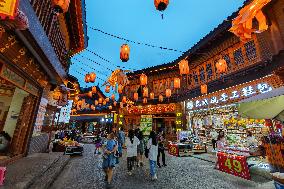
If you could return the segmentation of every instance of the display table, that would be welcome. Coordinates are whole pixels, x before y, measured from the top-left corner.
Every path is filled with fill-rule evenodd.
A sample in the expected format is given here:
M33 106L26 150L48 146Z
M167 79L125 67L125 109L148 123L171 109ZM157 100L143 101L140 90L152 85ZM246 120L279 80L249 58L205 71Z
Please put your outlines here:
M64 154L67 155L82 155L83 153L83 146L67 146L65 149L65 150Z
M168 148L168 150L169 154L177 157L181 157L190 156L192 153L192 146L191 144L177 143L169 143Z

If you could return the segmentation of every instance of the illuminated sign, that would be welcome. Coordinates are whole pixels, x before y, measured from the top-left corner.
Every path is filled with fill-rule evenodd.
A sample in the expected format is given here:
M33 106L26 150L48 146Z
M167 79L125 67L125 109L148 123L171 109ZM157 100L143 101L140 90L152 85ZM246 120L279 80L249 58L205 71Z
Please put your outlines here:
M6 19L8 16L10 19L14 19L15 18L16 12L18 5L18 0L0 0L0 18L2 19Z
M214 95L209 98L200 99L193 101L188 101L186 105L188 110L190 110L196 108L205 107L211 105L209 104L216 105L226 102L230 100L236 100L240 98L244 98L249 97L255 94L268 92L272 90L272 88L269 84L265 83L260 83L253 87L254 86L248 86L244 87L239 90L234 90L229 93L228 92L224 92L218 95Z

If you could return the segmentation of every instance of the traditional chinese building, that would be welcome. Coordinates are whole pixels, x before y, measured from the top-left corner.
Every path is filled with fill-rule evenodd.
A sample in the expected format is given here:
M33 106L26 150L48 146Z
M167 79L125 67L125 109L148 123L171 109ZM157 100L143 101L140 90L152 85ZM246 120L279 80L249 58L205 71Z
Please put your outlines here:
M256 94L263 93L283 85L284 47L284 27L283 23L284 17L284 1L276 0L270 2L261 9L267 21L267 27L265 31L253 33L244 41L228 30L232 27L232 20L239 15L239 11L235 12L203 38L179 58L173 62L137 71L128 75L131 84L125 88L125 93L128 98L133 100L134 93L139 93L140 95L137 105L143 106L140 109L136 107L122 110L125 118L130 117L130 123L134 122L138 124L141 116L145 108L152 105L176 103L184 108L180 111L183 115L183 127L186 128L186 116L188 111L215 106L230 104L237 102L242 99ZM152 99L148 99L147 103L142 103L143 96L141 92L142 89L139 78L144 72L148 77L148 82L147 86L149 93L153 92L155 97ZM188 73L180 75L179 63L186 61L189 66ZM222 73L218 70L217 65L221 58L226 62L226 69ZM256 20L252 20L252 26L257 27L261 24ZM180 87L175 87L175 78L180 79ZM171 96L166 99L166 89L171 89ZM247 8L252 1L246 1L242 8ZM165 98L163 102L159 101L160 94ZM146 114L149 112L154 112L148 109ZM153 128L156 128L155 123L153 123Z
M70 57L87 47L87 39L85 15L85 0L78 0L66 1L62 1L61 6L57 1L47 0L13 0L11 1L0 1L0 57L1 71L0 78L1 82L0 86L1 90L0 103L0 115L1 129L6 137L0 136L3 138L9 138L10 144L8 147L2 145L0 151L3 156L1 164L8 163L27 154L30 145L30 152L34 152L46 150L48 137L41 132L44 120L56 111L58 105L64 106L67 103L69 90L66 87L68 80L67 74L70 62Z

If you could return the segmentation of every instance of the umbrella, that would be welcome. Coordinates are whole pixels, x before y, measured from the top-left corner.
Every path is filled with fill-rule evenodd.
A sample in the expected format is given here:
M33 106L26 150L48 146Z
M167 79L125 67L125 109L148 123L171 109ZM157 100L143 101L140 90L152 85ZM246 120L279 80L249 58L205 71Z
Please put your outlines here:
M239 114L243 117L247 117L257 119L271 119L275 118L279 120L284 121L284 87L280 87L280 88L275 89L266 93L260 94L244 100L240 102L239 107L238 105Z

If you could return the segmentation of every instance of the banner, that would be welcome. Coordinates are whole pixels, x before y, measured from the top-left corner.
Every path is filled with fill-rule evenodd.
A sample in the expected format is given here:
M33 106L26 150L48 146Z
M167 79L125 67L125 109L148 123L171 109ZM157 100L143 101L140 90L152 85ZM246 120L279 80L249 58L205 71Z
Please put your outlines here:
M152 115L141 115L140 128L140 129L143 133L143 135L150 135L150 133L152 130L152 124L153 122Z

